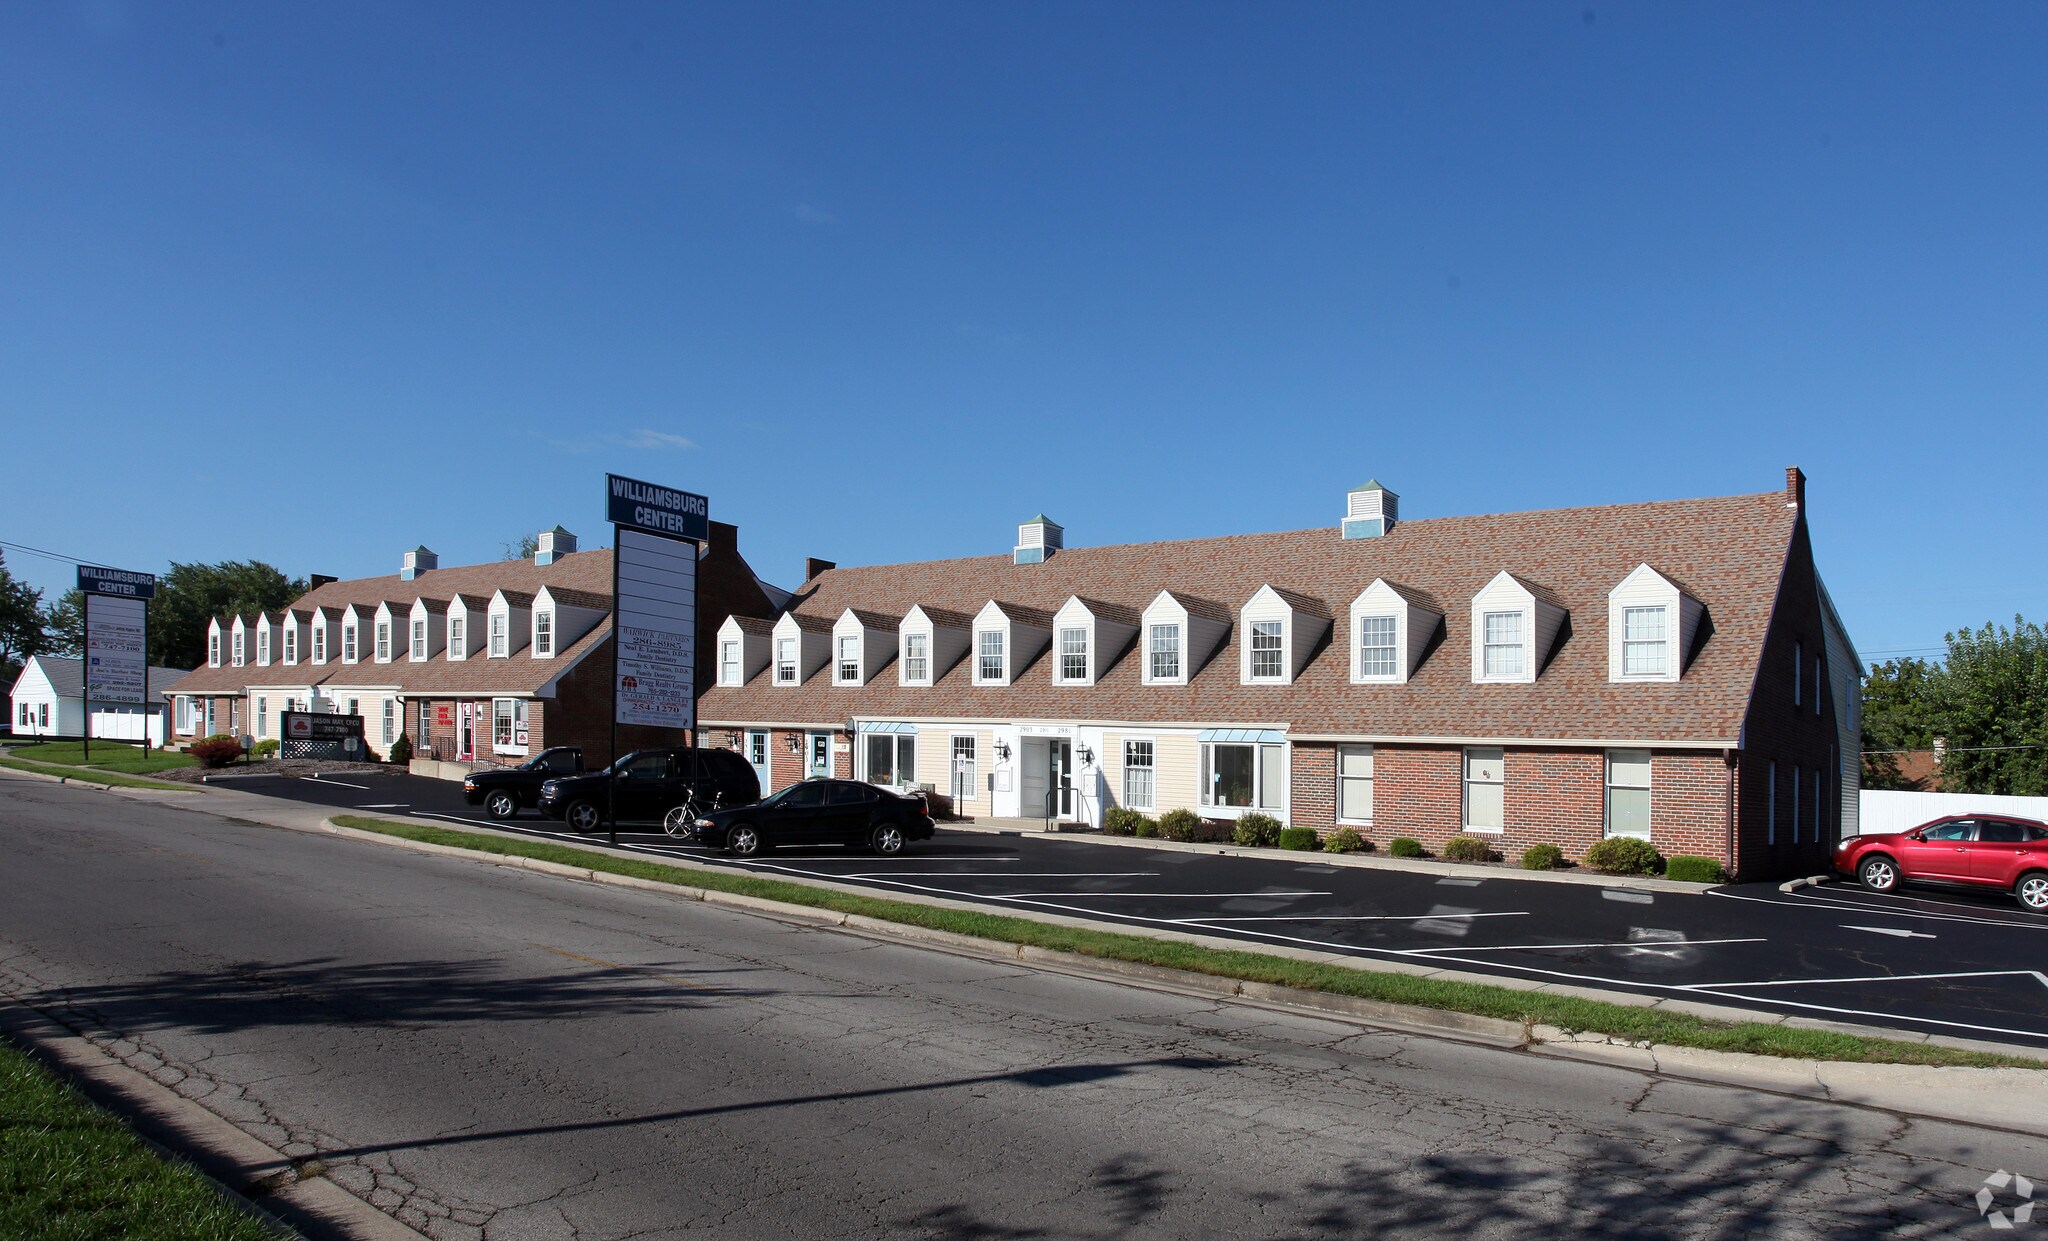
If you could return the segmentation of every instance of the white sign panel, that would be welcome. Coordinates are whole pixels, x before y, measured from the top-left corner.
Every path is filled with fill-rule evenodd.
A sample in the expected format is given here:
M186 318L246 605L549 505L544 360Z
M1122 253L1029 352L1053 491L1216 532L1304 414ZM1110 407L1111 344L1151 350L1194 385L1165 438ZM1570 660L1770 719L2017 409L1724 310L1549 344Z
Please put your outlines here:
M681 729L694 727L697 544L617 527L617 597L615 607L617 666L616 723Z
M144 644L145 602L141 599L95 595L87 604L87 627L85 635L85 681L88 702L147 704L147 662Z

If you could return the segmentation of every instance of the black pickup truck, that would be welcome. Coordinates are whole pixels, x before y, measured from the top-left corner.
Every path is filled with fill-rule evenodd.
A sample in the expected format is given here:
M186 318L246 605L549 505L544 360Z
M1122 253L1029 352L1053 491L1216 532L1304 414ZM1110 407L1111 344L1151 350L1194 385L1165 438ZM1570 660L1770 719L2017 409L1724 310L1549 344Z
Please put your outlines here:
M538 806L541 786L550 779L582 773L585 769L581 747L563 746L548 748L517 767L473 772L464 779L464 799L468 805L482 805L491 819L504 820L515 817L521 809Z

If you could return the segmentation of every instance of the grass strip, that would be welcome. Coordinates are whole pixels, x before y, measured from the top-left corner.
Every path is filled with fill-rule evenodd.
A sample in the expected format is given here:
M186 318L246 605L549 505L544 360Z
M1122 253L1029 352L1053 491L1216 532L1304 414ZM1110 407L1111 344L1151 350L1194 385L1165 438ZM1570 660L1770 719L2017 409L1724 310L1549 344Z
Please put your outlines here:
M81 742L45 742L35 744L14 746L10 752L12 756L27 760L132 774L141 774L196 765L196 760L188 754L156 748L145 750L138 746L112 742L102 742L95 746L89 761Z
M1680 1013L1486 984L1385 972L1139 936L1043 923L1027 919L846 893L747 874L625 858L559 844L344 815L334 820L341 825L404 839L498 855L528 858L604 873L728 893L1109 960L1131 962L1298 989L1553 1026L1573 1032L1602 1034L1645 1043L1803 1059L1944 1066L2048 1068L2048 1062L2028 1058L1760 1022L1721 1022Z
M197 791L194 786L127 776L98 769L30 762L9 757L0 757L0 767L111 786L186 792Z
M101 1110L22 1051L0 1043L0 1237L73 1241L276 1241L277 1233L224 1198L213 1184L185 1162L163 1158L117 1117Z

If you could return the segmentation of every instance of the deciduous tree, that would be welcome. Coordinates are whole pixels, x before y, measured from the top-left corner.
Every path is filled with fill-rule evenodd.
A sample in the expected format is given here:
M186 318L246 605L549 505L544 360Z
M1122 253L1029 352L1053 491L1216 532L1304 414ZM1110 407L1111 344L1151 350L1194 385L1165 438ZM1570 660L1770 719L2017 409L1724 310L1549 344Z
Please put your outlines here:
M47 650L41 603L43 593L14 578L0 556L0 682L0 694L11 688L26 660Z
M279 610L307 591L305 579L290 579L274 566L258 561L228 561L215 564L189 564L173 562L169 572L159 579L157 594L149 609L149 645L152 664L189 669L200 666L206 658L206 634L209 621L216 617Z

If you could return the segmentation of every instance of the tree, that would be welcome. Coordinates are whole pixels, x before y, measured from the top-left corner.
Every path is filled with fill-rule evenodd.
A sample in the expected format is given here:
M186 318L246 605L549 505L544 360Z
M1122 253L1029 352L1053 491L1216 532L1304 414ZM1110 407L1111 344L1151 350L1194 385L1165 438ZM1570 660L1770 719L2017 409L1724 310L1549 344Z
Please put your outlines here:
M2048 634L2017 615L2010 630L1987 623L1982 629L1946 634L1948 654L1933 696L1946 751L1942 761L1942 784L1945 791L2024 796L2048 795Z
M0 556L0 678L4 678L4 688L10 689L26 660L47 650L41 605L42 593L15 579L5 566L4 556Z
M1863 687L1862 743L1865 751L1863 787L1878 789L1905 789L1911 785L1900 773L1897 751L1928 749L1941 730L1936 690L1943 669L1929 661L1908 657L1873 665Z
M217 617L280 610L307 591L305 579L289 579L277 568L261 561L228 561L215 564L186 564L174 562L160 581L148 615L150 661L156 665L183 668L199 667L205 659L208 622Z
M49 653L76 659L84 647L84 598L82 592L74 588L64 592L57 601L46 608L42 616Z
M510 542L503 544L504 553L502 559L507 561L525 559L530 561L539 549L538 534L529 533L522 536L517 543Z

